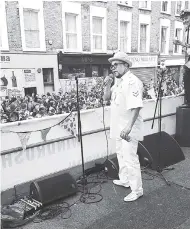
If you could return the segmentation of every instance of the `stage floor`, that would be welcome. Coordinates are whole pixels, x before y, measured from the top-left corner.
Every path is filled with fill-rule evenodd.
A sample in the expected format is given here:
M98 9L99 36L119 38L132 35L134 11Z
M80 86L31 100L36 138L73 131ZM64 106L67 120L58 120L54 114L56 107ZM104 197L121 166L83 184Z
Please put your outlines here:
M78 201L82 193L80 193L64 200L69 204L76 203L70 207L70 210L65 210L65 213L59 215L52 219L36 223L31 222L21 228L26 229L87 229L149 229L190 229L190 190L183 187L190 188L190 148L182 148L186 159L172 166L175 169L170 171L164 171L163 174L165 178L173 183L169 186L159 177L153 177L142 172L143 179L144 195L143 197L134 202L128 203L124 202L123 199L131 190L113 185L111 180L105 183L102 183L100 193L103 198L100 202L89 204ZM100 185L90 190L95 192L99 189ZM155 171L149 170L152 173L156 174Z

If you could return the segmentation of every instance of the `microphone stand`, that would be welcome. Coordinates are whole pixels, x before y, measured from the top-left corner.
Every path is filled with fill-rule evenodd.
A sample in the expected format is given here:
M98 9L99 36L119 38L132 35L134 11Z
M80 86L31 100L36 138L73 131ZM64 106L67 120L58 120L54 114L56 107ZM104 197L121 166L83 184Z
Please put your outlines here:
M159 125L159 141L158 158L158 165L156 170L157 172L163 179L166 183L167 185L171 185L170 184L163 175L162 173L163 169L160 166L160 158L162 139L162 94L161 96L162 90L162 86L164 75L165 71L166 73L166 68L160 68L162 69L161 72L161 78L159 83L158 92L156 103L155 107L153 120L152 124L151 129L153 129L155 117L156 116L156 112L158 104L159 104L159 113L158 117ZM173 168L169 169L164 169L167 170L173 170Z
M77 106L78 122L78 140L80 143L81 151L82 167L82 179L80 180L83 186L83 192L85 192L85 185L87 184L87 180L85 174L84 161L83 148L82 133L81 122L80 113L79 100L78 85L78 78L76 75L75 79L76 83L77 99Z

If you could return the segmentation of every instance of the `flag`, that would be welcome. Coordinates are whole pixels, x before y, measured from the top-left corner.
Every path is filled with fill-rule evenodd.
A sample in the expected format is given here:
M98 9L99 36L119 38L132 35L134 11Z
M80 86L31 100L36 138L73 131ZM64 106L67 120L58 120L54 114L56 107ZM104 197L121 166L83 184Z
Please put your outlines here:
M43 141L47 141L46 140L47 135L51 128L49 128L41 130L41 138L42 136Z
M70 134L76 137L77 133L76 126L76 113L71 113L71 115L69 116L64 120L60 123L60 126L67 130Z
M23 133L17 133L21 143L23 150L25 150L27 145L27 143L30 137L31 133L32 132L27 132Z

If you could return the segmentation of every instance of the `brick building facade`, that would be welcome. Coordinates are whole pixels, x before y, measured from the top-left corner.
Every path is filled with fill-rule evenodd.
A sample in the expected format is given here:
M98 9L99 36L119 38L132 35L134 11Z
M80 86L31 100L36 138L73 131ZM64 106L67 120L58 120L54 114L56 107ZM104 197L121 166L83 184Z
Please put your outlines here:
M184 62L184 54L180 47L174 47L173 40L176 37L183 39L183 26L179 16L179 10L190 5L188 1L151 1L73 1L69 2L53 1L23 1L2 1L1 6L3 32L1 36L1 64L2 64L1 77L6 74L9 79L15 73L19 74L18 80L25 93L36 92L40 94L59 89L61 80L71 77L73 73L78 74L82 77L100 76L108 74L109 70L109 64L107 60L112 55L115 50L122 50L128 53L133 63L132 71L147 82L152 78L156 78L156 70L158 54L162 58L166 58L166 65L170 66L175 69L178 75ZM57 64L57 53L61 51L59 56ZM5 57L8 57L8 61L5 61Z

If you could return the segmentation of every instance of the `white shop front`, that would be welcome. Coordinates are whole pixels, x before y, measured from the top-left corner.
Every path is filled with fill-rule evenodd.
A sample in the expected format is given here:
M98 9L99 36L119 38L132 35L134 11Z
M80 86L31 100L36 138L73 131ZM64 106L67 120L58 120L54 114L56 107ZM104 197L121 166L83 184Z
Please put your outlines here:
M2 97L14 95L17 96L31 95L33 93L42 94L56 90L60 87L58 81L54 80L58 75L57 58L57 54L28 53L1 53L0 58L1 69L0 70L1 85L0 96Z

